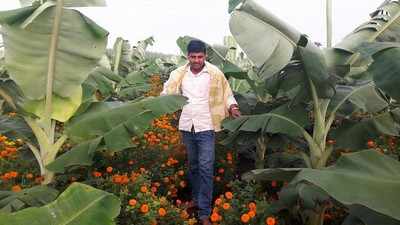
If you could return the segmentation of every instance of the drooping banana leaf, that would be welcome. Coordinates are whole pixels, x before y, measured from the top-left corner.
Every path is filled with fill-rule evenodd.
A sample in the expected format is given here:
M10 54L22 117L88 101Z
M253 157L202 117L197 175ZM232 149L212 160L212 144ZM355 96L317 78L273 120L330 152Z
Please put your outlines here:
M87 185L78 183L73 183L54 201L51 203L41 207L33 207L9 214L0 214L1 218L0 225L28 225L26 224L35 225L51 224L54 225L74 225L78 224L83 225L114 225L116 224L114 220L118 215L120 211L120 200L112 194L101 190L99 190Z
M309 125L309 123L307 111L304 106L300 105L294 106L290 109L287 103L272 110L267 113L257 115L243 116L236 119L230 120L225 120L223 124L224 129L226 129L232 132L242 131L247 132L279 133L287 134L293 136L298 136L303 134L302 129L298 129Z
M55 9L54 4L44 4L38 8L30 7L15 10L0 12L0 23L2 26L2 32L5 50L5 65L11 77L17 84L23 92L25 99L24 109L40 117L43 117L44 101L47 76L49 52ZM64 9L61 23L58 48L56 52L56 67L53 92L53 109L52 118L64 122L68 120L74 113L81 103L82 91L81 85L103 54L106 46L108 33L89 19L76 10L68 9Z
M81 143L63 155L57 158L48 168L56 172L63 172L66 167L78 165L91 165L94 152L102 145L107 151L119 151L134 146L130 139L134 135L141 135L150 125L152 120L166 113L172 113L180 109L186 102L186 98L181 96L161 96L159 97L151 97L130 103L123 103L117 104L114 102L106 103L108 102L95 103L84 113L73 119L65 127L66 131L73 142Z
M237 9L231 14L230 25L231 32L238 43L243 50L250 59L261 71L261 78L265 80L269 78L275 74L288 64L300 39L300 33L296 30L277 18L257 4L252 0L247 0Z
M385 134L394 136L398 136L400 128L397 122L394 117L390 112L386 112L368 119L366 119L359 121L344 120L341 126L331 132L332 137L337 141L337 147L357 149L362 149L366 147L366 144L369 139L374 139L378 137L382 134Z
M0 115L0 134L7 135L11 137L13 137L22 138L31 142L32 143L36 143L36 140L31 129L22 117L18 116L14 117L10 117L5 115Z
M388 3L382 6L372 13L371 14L371 19L357 28L351 33L347 36L339 43L334 47L350 52L354 53L357 48L364 42L400 42L400 27L399 23L400 19L400 6L399 2L395 1L389 1Z
M322 169L303 169L294 179L291 183L296 183L304 181L312 183L320 188L337 201L349 207L360 205L366 209L392 218L400 222L400 212L398 209L398 203L400 200L400 195L398 191L400 187L400 175L398 172L400 169L400 163L397 161L374 150L366 150L359 152L341 156L334 166L329 167ZM369 216L367 213L361 216ZM384 189L384 194L381 193Z
M372 74L375 84L386 93L391 97L399 101L400 99L400 92L399 90L400 80L398 75L400 71L400 67L398 61L400 54L400 48L392 48L379 52L373 56L374 61L370 67L369 66L368 72Z
M104 0L65 0L65 1L64 5L67 7L101 7L106 6L106 1ZM37 1L39 0L19 0L22 7L31 6L33 2Z
M0 191L0 212L7 213L18 211L24 208L31 207L39 207L49 203L54 200L55 200L58 194L57 190L50 188L46 186L35 186L31 188L25 189L19 192L5 191Z
M400 28L399 24L400 18L400 5L398 1L385 1L377 10L370 14L371 18L370 20L361 25L348 35L340 42L334 46L335 51L330 51L331 59L330 64L339 67L347 67L346 71L341 74L344 75L351 75L360 73L366 70L372 61L371 57L364 54L363 47L366 43L383 42L400 42L400 33L399 35Z

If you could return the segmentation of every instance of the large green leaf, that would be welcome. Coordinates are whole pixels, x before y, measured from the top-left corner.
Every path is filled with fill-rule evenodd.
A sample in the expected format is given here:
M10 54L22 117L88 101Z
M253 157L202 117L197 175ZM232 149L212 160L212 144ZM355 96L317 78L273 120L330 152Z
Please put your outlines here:
M42 206L56 199L58 192L57 190L50 188L46 186L35 186L31 188L25 189L19 192L5 191L0 191L0 211L8 213L20 210L24 208L31 207L37 207Z
M106 6L106 1L104 0L66 0L64 1L65 3L63 4L67 7L99 7ZM39 0L19 0L21 5L22 6L24 7L32 5L33 1L34 2Z
M21 89L26 99L25 109L39 116L43 116L43 104L45 95L48 65L48 55L55 11L55 7L51 5L44 5L36 9L31 7L16 10L0 12L0 20L5 49L5 64L10 76L18 85ZM81 85L101 57L105 51L108 33L89 19L76 10L68 9L64 9L62 19L60 31L58 48L56 54L56 67L53 94L54 97L52 118L63 122L69 119L80 105L82 96L82 90Z
M400 71L400 66L398 62L400 55L400 48L392 48L379 52L374 55L374 61L367 71L373 75L373 79L376 85L390 96L398 101L400 100L400 92L398 88L400 84L400 80L398 75Z
M276 133L280 133L287 134L293 136L301 136L303 131L301 128L309 124L308 115L307 111L304 106L300 105L294 106L291 109L288 104L284 104L266 113L257 115L243 116L236 119L224 121L223 126L226 129L232 132L236 131L253 132Z
M25 140L29 140L32 144L36 142L36 140L31 129L22 117L19 116L15 117L11 117L4 115L0 115L0 134L5 134L8 136L12 136L25 139Z
M398 136L400 128L393 115L389 112L377 116L359 121L344 120L342 125L338 128L332 131L331 134L332 138L336 139L337 143L337 147L360 149L365 148L368 140L377 138L379 135L384 134Z
M254 64L260 68L261 79L267 79L275 74L288 64L300 39L300 33L283 22L257 4L252 0L248 0L231 14L230 25L231 32L240 46Z
M0 225L28 225L41 225L45 224L60 225L115 225L114 219L117 217L120 211L120 200L112 194L80 183L73 183L53 202L47 205L40 207L34 207L30 208L10 214L2 214L1 216Z
M400 27L399 23L400 19L400 6L399 2L395 1L387 1L388 3L382 6L371 14L371 20L361 25L357 28L351 33L347 36L339 43L334 48L342 49L349 52L356 52L357 48L364 42L371 42L375 41L384 42L400 42Z
M303 82L307 84L309 79L312 81L316 88L317 92L319 98L331 98L335 93L334 87L335 83L333 79L331 79L328 70L324 55L321 49L317 47L309 41L304 47L299 46L298 50L301 57L305 73L306 78Z
M305 181L309 182L319 187L337 201L347 206L360 205L378 213L388 216L400 221L400 212L398 209L398 203L400 200L400 194L398 190L400 189L400 163L392 158L381 154L373 150L368 150L345 155L340 158L334 166L322 169L304 169L294 178L293 183Z
M73 119L66 125L65 129L72 141L77 143L81 143L63 155L57 158L54 162L50 164L48 168L56 172L63 172L66 167L77 165L91 165L93 154L101 144L107 151L119 151L134 146L131 141L132 134L141 135L150 125L152 120L166 113L172 113L180 109L186 102L186 98L181 96L171 96L150 97L142 100L129 103L93 103L91 107L84 113Z

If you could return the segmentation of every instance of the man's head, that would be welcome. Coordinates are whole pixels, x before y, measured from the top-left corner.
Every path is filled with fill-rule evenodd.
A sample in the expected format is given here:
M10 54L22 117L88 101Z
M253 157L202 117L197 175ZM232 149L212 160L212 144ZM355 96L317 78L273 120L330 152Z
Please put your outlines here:
M190 41L187 47L188 57L189 62L191 69L195 71L199 71L203 68L206 58L206 47L205 43L199 40L198 40L195 39Z

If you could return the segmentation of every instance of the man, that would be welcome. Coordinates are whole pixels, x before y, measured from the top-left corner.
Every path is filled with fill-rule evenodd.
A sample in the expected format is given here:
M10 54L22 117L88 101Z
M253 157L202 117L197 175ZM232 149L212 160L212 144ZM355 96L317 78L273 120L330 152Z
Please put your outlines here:
M201 224L206 225L210 224L209 217L211 213L211 207L213 184L215 137L215 132L221 131L221 123L223 119L230 115L236 118L241 115L236 101L234 98L229 84L224 75L217 67L206 61L206 44L199 40L191 40L187 47L188 57L189 62L185 65L171 72L169 79L164 85L162 95L169 94L181 94L188 98L188 104L183 107L179 122L179 130L181 131L184 145L186 146L189 164L188 178L192 188L192 206L197 207Z

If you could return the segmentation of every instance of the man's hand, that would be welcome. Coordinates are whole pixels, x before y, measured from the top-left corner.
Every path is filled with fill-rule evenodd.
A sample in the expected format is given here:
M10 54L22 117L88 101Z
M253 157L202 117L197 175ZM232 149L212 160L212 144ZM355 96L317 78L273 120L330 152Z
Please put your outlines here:
M239 105L233 104L229 107L229 111L230 115L234 118L237 118L241 116L241 113L238 106Z

